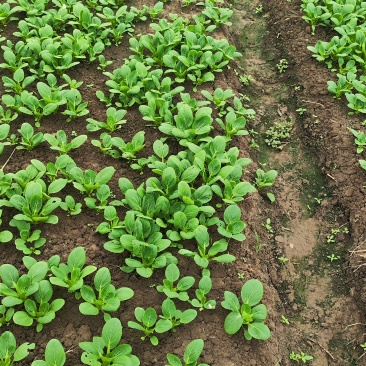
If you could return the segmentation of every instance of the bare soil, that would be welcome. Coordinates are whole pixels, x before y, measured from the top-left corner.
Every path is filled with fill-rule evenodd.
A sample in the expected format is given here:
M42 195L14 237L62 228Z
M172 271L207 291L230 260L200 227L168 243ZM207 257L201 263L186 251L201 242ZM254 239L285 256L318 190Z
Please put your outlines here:
M364 174L358 164L352 136L347 130L348 126L358 126L361 118L348 116L347 103L336 101L328 94L326 81L332 77L329 71L315 60L306 48L316 41L301 16L299 0L273 0L263 3L264 12L256 14L255 9L261 2L254 0L233 0L234 15L233 26L223 28L222 34L237 46L244 56L217 78L214 85L203 85L210 91L217 87L229 88L250 98L248 105L257 111L256 119L247 125L252 135L235 140L243 156L251 157L253 161L243 179L253 181L256 168L276 169L280 172L273 191L276 197L274 205L260 193L250 194L242 206L247 238L243 243L231 243L230 252L238 258L232 265L212 265L213 290L210 296L219 302L214 311L202 311L193 323L178 328L178 332L163 335L158 346L154 348L148 341L142 342L138 333L127 327L127 321L132 320L135 306L159 308L165 297L154 289L164 279L164 271L156 271L150 280L124 273L119 269L124 259L103 249L104 237L94 232L103 218L86 209L78 217L70 217L58 210L59 224L42 226L42 233L48 242L38 259L45 260L58 253L64 261L75 246L85 246L89 264L109 267L115 286L127 286L135 290L135 297L121 305L121 312L113 315L120 318L124 327L123 340L132 346L142 365L166 365L166 353L183 354L186 345L195 338L203 338L205 346L201 361L213 366L256 365L292 365L289 354L293 351L314 356L312 365L323 366L365 365L360 344L365 342L364 333L366 293L365 288L365 260L362 255L366 247ZM53 322L45 326L41 333L36 333L34 328L9 327L20 342L35 341L37 349L20 365L30 365L33 360L41 357L50 338L59 338L67 352L67 366L81 365L79 343L100 334L104 322L101 316L82 316L78 309L79 301L57 288L54 295L65 298L66 303ZM264 283L265 291L263 301L268 309L268 324L273 336L267 341L245 341L241 333L231 337L224 332L223 323L227 313L220 305L225 289L239 294L244 281L256 277ZM99 170L108 165L116 167L116 173L110 186L117 199L121 198L117 183L119 177L125 176L137 183L147 178L147 171L143 176L131 170L127 163L102 154L89 141L99 137L99 133L89 133L88 142L70 155L81 168ZM90 118L103 118L104 105L95 98L95 90L106 91L105 78L95 63L76 66L70 76L84 81L81 91L83 98L89 102ZM53 162L57 155L45 143L31 152L16 150L4 169L6 173L27 167L31 159ZM272 124L291 117L294 125L289 141L280 151L268 148L264 142L265 132ZM128 123L121 133L127 141L138 131L146 129L147 147L141 156L150 155L152 143L160 135L156 130L145 126L137 109L132 107L127 116ZM70 137L73 130L78 134L87 134L85 118L69 124L60 114L44 119L40 131L51 133L63 128ZM127 35L121 46L108 49L104 56L114 62L111 69L120 66L129 53ZM14 249L13 243L2 247L0 263L11 263L22 269L22 255ZM165 5L168 12L179 13L186 16L197 11L194 5L182 10L179 1L173 0ZM189 261L180 257L179 262L182 275L190 274L198 278L200 271ZM276 65L281 58L289 61L289 68L280 75ZM234 70L252 77L248 86L243 86ZM69 186L64 194L70 194L80 203L84 198ZM326 242L333 229L341 229L333 244ZM12 123L12 132L16 131L27 117ZM1 167L12 151L10 147L0 158ZM145 23L135 33L150 31ZM268 217L271 221L272 232L264 227ZM332 253L341 258L332 261L328 258ZM299 108L307 108L302 116L295 110ZM142 2L126 2L139 8ZM4 223L9 219L11 212L6 212ZM9 27L3 35L11 34L13 30ZM320 29L317 35L321 39L324 35ZM252 137L259 146L253 148ZM282 315L290 321L284 325ZM255 232L261 240L256 241Z

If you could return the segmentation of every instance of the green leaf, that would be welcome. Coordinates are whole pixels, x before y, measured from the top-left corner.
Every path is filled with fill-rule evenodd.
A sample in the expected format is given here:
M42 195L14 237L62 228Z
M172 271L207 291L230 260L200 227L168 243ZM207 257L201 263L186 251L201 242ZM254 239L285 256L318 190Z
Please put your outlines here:
M238 312L232 312L230 313L229 313L225 320L224 324L224 328L227 333L231 335L237 333L241 327L243 323L243 320L241 314Z
M13 319L14 323L18 325L25 326L31 326L33 323L33 318L29 316L27 312L23 311L18 311L14 313Z
M165 274L166 277L169 281L174 282L179 278L180 272L176 264L172 263L168 265L166 269Z
M85 302L79 305L79 310L81 314L86 315L97 315L99 314L99 310L93 305L89 303Z
M103 267L99 269L96 274L94 280L95 287L97 291L100 291L102 288L111 283L111 277L109 269L105 267Z
M107 348L111 350L116 347L119 343L122 337L122 326L120 320L116 318L112 318L107 321L103 327L102 334L102 338Z
M13 358L14 362L19 361L27 357L29 354L28 350L33 350L35 347L35 343L31 343L26 342L19 346L14 353Z
M182 366L182 364L179 358L176 356L172 354L167 354L167 359L169 363L169 366Z
M270 338L271 334L270 330L264 323L260 322L254 322L249 324L248 325L248 332L253 338L261 340L266 340Z
M240 304L237 296L233 293L229 291L225 291L224 294L225 301L221 302L222 307L223 307L228 310L230 310L234 312L240 312Z
M199 357L202 352L204 345L204 341L201 339L197 339L189 343L185 350L183 358L186 364L196 363Z
M65 352L61 343L58 339L51 339L47 344L45 351L45 358L47 365L58 366L62 366L65 364L66 360L66 356Z
M238 205L231 205L227 207L224 213L224 219L227 224L229 224L233 222L236 222L241 220L241 211Z
M261 282L259 280L255 279L251 279L244 284L241 291L241 295L243 302L244 303L248 304L251 306L253 306L259 303L263 296L263 286Z

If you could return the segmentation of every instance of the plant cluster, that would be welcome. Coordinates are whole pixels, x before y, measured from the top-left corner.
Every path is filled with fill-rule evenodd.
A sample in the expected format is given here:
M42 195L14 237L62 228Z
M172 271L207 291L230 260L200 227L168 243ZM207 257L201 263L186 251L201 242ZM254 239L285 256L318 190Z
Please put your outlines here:
M341 1L331 0L303 0L302 9L305 14L303 17L312 27L313 35L315 30L316 26L327 26L337 33L330 41L319 41L313 46L307 47L314 55L318 61L325 62L332 71L337 72L337 81L328 81L328 90L335 95L335 98L339 98L344 94L348 102L348 107L353 111L350 113L366 113L366 80L364 75L365 69L365 29L366 25L365 20L366 9L362 1L354 0Z
M246 122L254 115L230 89L202 90L202 98L193 98L185 89L195 90L204 83L210 82L240 54L225 38L215 39L213 31L222 24L229 25L233 11L210 0L196 4L200 12L189 19L173 15L168 19L157 19L163 10L163 2L141 9L124 5L118 0L39 0L33 2L8 0L0 9L0 22L5 25L13 21L18 24L12 41L1 38L3 58L0 68L4 73L2 80L5 91L0 108L0 153L8 152L10 148L32 150L42 144L59 155L51 161L32 160L24 169L8 173L0 169L0 220L6 216L11 230L0 231L0 243L14 242L16 249L23 253L24 270L7 263L0 265L0 325L14 324L29 327L35 324L38 332L54 319L66 301L53 295L63 289L79 300L79 313L91 316L102 315L105 323L101 335L78 345L83 351L81 363L91 365L140 365L129 344L122 343L122 322L111 314L135 294L129 287L114 287L109 268L87 265L86 251L82 246L73 249L64 263L57 254L47 261L38 261L31 256L40 254L47 240L41 234L46 225L58 225L60 209L76 216L85 209L101 216L96 232L105 236L104 248L120 257L122 271L149 279L157 269L165 269L165 279L156 289L166 296L158 312L153 308L135 307L135 321L128 321L128 326L138 331L154 345L159 344L158 334L176 330L182 325L192 322L199 311L216 309L216 300L209 295L213 286L210 269L213 262L229 263L237 259L230 252L231 242L246 240L240 204L248 194L273 185L278 172L258 170L254 184L242 178L252 160L242 156L235 142L235 138L247 135ZM119 192L112 192L108 184L117 171L113 166L104 166L98 170L82 169L70 155L85 144L99 130L100 138L89 141L104 154L128 161L132 169L148 173L149 178L139 185L122 176L118 177ZM105 106L105 118L85 118L89 112L80 92L81 83L66 74L83 60L98 63L106 78L108 93L98 90L95 95ZM266 315L265 305L259 303L263 292L259 280L243 285L241 315L246 338L268 339L270 330L263 324ZM120 136L131 106L137 106L143 120L163 136L152 143L153 155L145 157L137 156L145 147L145 129L138 132L128 142ZM17 350L14 336L6 331L0 338L0 362L10 365L26 357L35 344L23 344ZM88 134L68 136L64 130L45 132L37 129L57 113L67 122L84 116ZM121 66L113 69L103 54L106 47L118 44L128 34L131 54ZM44 360L34 360L32 366L65 365L66 354L61 343L53 338L46 346ZM170 365L196 365L203 348L203 341L198 339L189 343L181 361L176 355L166 355ZM200 278L181 276L178 261L183 255L202 270ZM150 34L132 36L135 22L153 19ZM246 288L254 285L257 294L255 298L248 297ZM30 118L15 131L13 127L24 115ZM178 148L172 153L167 142L175 140ZM84 198L84 203L71 194L75 191ZM229 309L228 299L221 305ZM228 333L233 334L232 329L225 327Z

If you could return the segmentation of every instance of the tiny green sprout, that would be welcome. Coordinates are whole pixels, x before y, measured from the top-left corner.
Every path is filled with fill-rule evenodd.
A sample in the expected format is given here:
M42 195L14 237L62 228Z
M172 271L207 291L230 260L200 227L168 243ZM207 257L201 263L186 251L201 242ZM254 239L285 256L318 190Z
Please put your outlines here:
M299 85L297 85L294 87L295 91L300 91L301 90L301 86Z
M276 66L280 73L284 73L288 67L289 65L288 66L288 61L285 59L281 59L276 65Z
M255 13L258 14L264 13L263 12L263 6L264 5L260 4L255 8Z
M320 198L315 197L314 199L316 202L316 203L320 205L322 201L322 199Z
M336 260L339 260L340 258L340 256L336 255L333 253L332 254L327 256L328 259L332 262Z
M289 260L287 257L283 256L282 256L278 258L281 264L283 264L283 265L287 263Z
M87 226L91 228L95 225L91 223L88 223Z
M336 242L335 241L335 239L334 234L329 234L331 235L327 235L327 242L328 244Z
M283 315L281 317L281 323L288 325L291 323L289 321L288 318Z
M245 277L244 273L237 273L238 278L240 279L244 279Z
M299 115L303 115L307 110L306 108L299 108L295 110L297 111L296 112L300 113L299 114Z
M268 232L269 233L273 233L273 229L271 225L271 221L270 218L267 218L266 223L262 223L261 225L266 228L266 229Z
M261 242L261 241L257 232L255 231L254 231L256 243L255 245L255 249L257 253L264 247L268 245L266 244Z
M309 355L307 355L303 352L300 353L302 354L296 353L293 350L290 355L290 360L296 361L297 362L302 361L303 364L307 363L309 361L313 360L313 357Z
M348 234L349 234L349 230L348 227L344 227L346 228L343 228L343 233Z
M340 233L342 231L339 229L331 229L331 233L335 235Z
M366 342L362 344L360 344L360 346L363 350L364 351L366 352Z

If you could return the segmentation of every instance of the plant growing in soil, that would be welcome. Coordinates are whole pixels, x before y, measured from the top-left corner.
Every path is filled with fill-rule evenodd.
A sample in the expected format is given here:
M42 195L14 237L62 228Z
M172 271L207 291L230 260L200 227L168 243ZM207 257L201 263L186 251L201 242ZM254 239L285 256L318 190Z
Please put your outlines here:
M41 230L34 230L32 233L30 223L23 221L15 221L14 223L18 229L21 237L15 240L16 249L22 251L26 255L31 255L33 254L38 255L41 253L40 248L46 243L46 239L41 237Z
M115 318L107 320L103 327L101 336L96 337L94 336L92 342L80 342L79 346L83 351L81 358L81 363L88 365L101 365L105 366L110 365L124 365L139 366L140 362L136 355L132 355L132 347L128 344L119 344L122 337L122 325L119 319Z
M9 201L12 207L16 208L22 214L16 214L13 219L19 221L26 221L32 224L37 224L41 222L52 224L57 224L58 220L58 216L50 214L61 204L61 199L57 197L49 198L44 204L44 191L40 182L31 181L25 185L23 195L15 194L11 197Z
M20 276L18 271L12 264L4 264L0 266L0 277L2 282L0 284L0 294L2 297L2 304L9 308L22 304L32 295L38 291L40 282L46 277L48 270L48 266L46 262L37 262L32 266L30 267L27 274Z
M198 244L197 248L197 252L186 249L180 249L179 254L189 257L193 258L197 265L203 268L207 268L211 260L221 263L228 263L232 262L236 259L233 255L229 254L219 254L226 251L228 247L228 242L224 239L214 242L210 247L210 237L207 228L203 226L199 226L195 232L195 238Z
M16 343L16 339L14 335L9 331L5 331L0 337L0 364L6 366L11 366L15 363L22 360L28 356L29 350L33 350L35 348L35 344L26 342L21 345L17 348Z
M301 362L300 361L304 364L313 360L313 357L309 355L308 355L301 351L301 353L295 353L293 350L290 354L290 360L292 360L296 362L297 363Z
M76 149L80 147L87 140L87 136L85 135L80 135L74 138L69 142L67 142L67 138L66 134L64 130L58 130L55 136L51 134L47 134L47 132L44 136L44 140L45 140L50 144L50 148L53 150L59 151L60 154L68 154L72 149Z
M271 187L274 183L275 179L277 178L278 172L275 170L270 170L266 172L265 172L261 169L257 169L256 174L257 176L255 180L258 190L265 189L263 188Z
M66 354L62 345L60 341L56 339L51 339L47 344L45 350L45 360L37 360L32 362L31 366L64 366L64 365L66 361Z
M167 266L165 273L165 277L166 277L163 281L163 285L156 286L159 292L164 292L168 298L177 298L182 301L189 301L189 296L187 290L191 288L195 281L194 277L190 276L186 276L182 278L178 281L180 274L179 268L176 264L172 263ZM176 285L173 283L177 281L179 282Z
M170 364L165 366L209 366L208 364L204 363L197 364L199 358L203 350L204 345L204 341L201 339L196 339L188 344L185 350L183 357L183 364L181 361L178 357L172 354L167 354L167 359L169 363Z
M80 203L76 203L74 198L71 196L69 195L65 197L65 201L60 203L60 208L67 212L69 216L70 215L77 215L81 212L82 204Z
M241 219L242 214L240 208L236 205L231 205L226 208L224 212L224 221L219 220L218 225L218 232L223 236L234 239L234 240L241 241L245 240L245 235L242 233L245 227L245 223Z
M144 341L148 337L152 345L156 346L159 342L157 336L153 333L162 333L167 332L170 328L170 324L164 323L163 319L159 319L159 320L155 309L151 307L145 310L141 307L137 307L134 311L135 319L136 317L137 322L133 321L128 321L128 326L133 329L138 330L145 334L140 339Z
M28 150L32 150L44 141L44 137L43 133L39 132L35 134L34 131L33 127L28 123L23 123L18 131L20 133L21 137L20 146L16 147L19 149L25 148Z
M14 308L7 308L6 306L2 305L0 305L0 327L4 325L8 326L10 323L14 313Z
M207 309L211 310L216 308L216 301L214 300L208 300L207 298L207 294L211 291L212 287L212 281L210 276L210 272L207 268L202 271L202 277L199 282L198 287L198 288L195 292L196 298L193 299L188 302L190 302L192 306L199 308L200 311Z
M56 312L62 308L65 303L65 299L55 299L50 303L53 294L53 290L51 285L48 280L41 280L38 289L33 296L35 300L29 298L24 301L24 305L25 311L15 311L13 318L14 323L19 325L28 327L32 325L35 320L38 323L36 329L37 333L43 330L43 325L51 322L55 318Z
M84 193L89 196L102 185L108 183L114 174L115 168L109 166L102 169L99 173L95 173L93 170L89 169L84 172L78 167L75 166L70 169L69 172L70 177L73 182L74 187L82 193Z
M226 309L231 311L225 320L224 325L225 331L229 334L235 334L244 326L244 336L247 340L251 340L253 338L261 340L267 340L270 336L270 329L263 323L267 316L267 310L264 304L257 304L261 301L263 294L263 285L258 279L251 279L243 285L241 292L242 305L240 305L238 298L235 294L227 290L224 294L225 300L220 304Z
M80 312L85 315L98 315L101 310L104 314L104 319L107 320L111 318L108 313L116 311L119 309L121 301L125 301L131 298L134 294L133 290L127 287L123 287L116 289L111 283L111 277L109 269L105 267L98 270L94 278L94 287L96 291L91 287L86 285L83 285L80 290L81 297L85 301L79 305Z
M87 126L87 130L91 132L100 131L98 130L104 129L110 132L113 132L121 128L126 122L124 118L127 112L127 111L123 109L119 110L113 107L109 107L106 112L107 117L106 122L101 122L91 118L88 118L87 121L89 123Z
M182 312L176 308L175 304L173 300L169 299L164 300L162 304L162 315L160 315L159 326L166 331L171 329L174 333L177 327L181 324L187 324L193 321L197 316L197 311L193 309L188 309Z
M50 276L50 282L54 285L60 286L68 289L68 292L74 293L81 289L83 282L84 278L97 270L97 267L90 265L85 267L86 257L85 249L82 247L75 247L71 252L68 257L67 264L61 263L57 266L52 266L51 270L54 276ZM80 298L80 294L76 292L76 298Z

